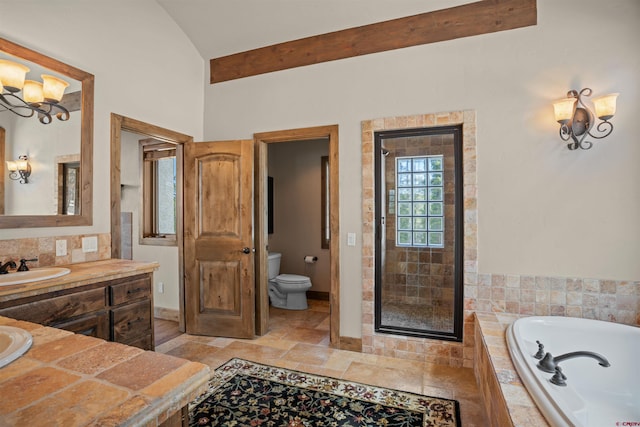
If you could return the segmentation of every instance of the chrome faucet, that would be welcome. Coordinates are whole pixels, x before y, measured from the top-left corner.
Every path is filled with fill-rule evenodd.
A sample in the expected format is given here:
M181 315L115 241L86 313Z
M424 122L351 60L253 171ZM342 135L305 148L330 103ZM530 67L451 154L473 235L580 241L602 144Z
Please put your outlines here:
M568 353L555 357L552 356L548 351L543 358L538 362L537 367L544 372L552 373L556 373L556 368L559 362L578 357L589 357L597 360L600 366L609 367L610 365L607 359L600 354L588 351L577 351Z
M5 263L1 265L0 266L0 274L7 274L8 272L8 268L16 268L16 263L12 260L10 260Z

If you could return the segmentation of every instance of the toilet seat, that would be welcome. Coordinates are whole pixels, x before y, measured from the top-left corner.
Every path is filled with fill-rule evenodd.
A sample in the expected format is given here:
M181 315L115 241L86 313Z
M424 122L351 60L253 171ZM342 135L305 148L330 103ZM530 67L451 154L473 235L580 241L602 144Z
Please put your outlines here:
M275 277L276 283L289 284L310 284L310 278L306 276L297 275L293 274L282 274Z

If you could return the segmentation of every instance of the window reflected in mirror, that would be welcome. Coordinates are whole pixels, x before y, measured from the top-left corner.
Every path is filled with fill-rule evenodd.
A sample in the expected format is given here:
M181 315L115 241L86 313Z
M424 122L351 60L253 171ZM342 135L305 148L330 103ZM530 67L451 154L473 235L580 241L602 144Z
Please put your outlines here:
M60 156L56 158L56 168L57 172L54 185L57 193L57 213L61 215L76 215L80 213L80 154L74 154L76 155Z

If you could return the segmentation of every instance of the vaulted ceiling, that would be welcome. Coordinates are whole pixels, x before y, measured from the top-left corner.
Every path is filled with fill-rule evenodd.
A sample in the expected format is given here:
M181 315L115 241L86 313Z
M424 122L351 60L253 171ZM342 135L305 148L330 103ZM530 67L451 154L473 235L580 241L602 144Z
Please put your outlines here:
M205 60L279 43L325 33L451 7L472 2L476 0L219 0L156 0L183 30Z

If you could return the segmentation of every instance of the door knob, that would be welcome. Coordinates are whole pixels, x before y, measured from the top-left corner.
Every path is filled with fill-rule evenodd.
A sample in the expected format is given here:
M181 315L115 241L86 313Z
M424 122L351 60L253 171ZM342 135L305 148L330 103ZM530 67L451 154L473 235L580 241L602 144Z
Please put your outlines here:
M253 251L248 247L244 247L242 250L243 253L245 254L249 254Z

